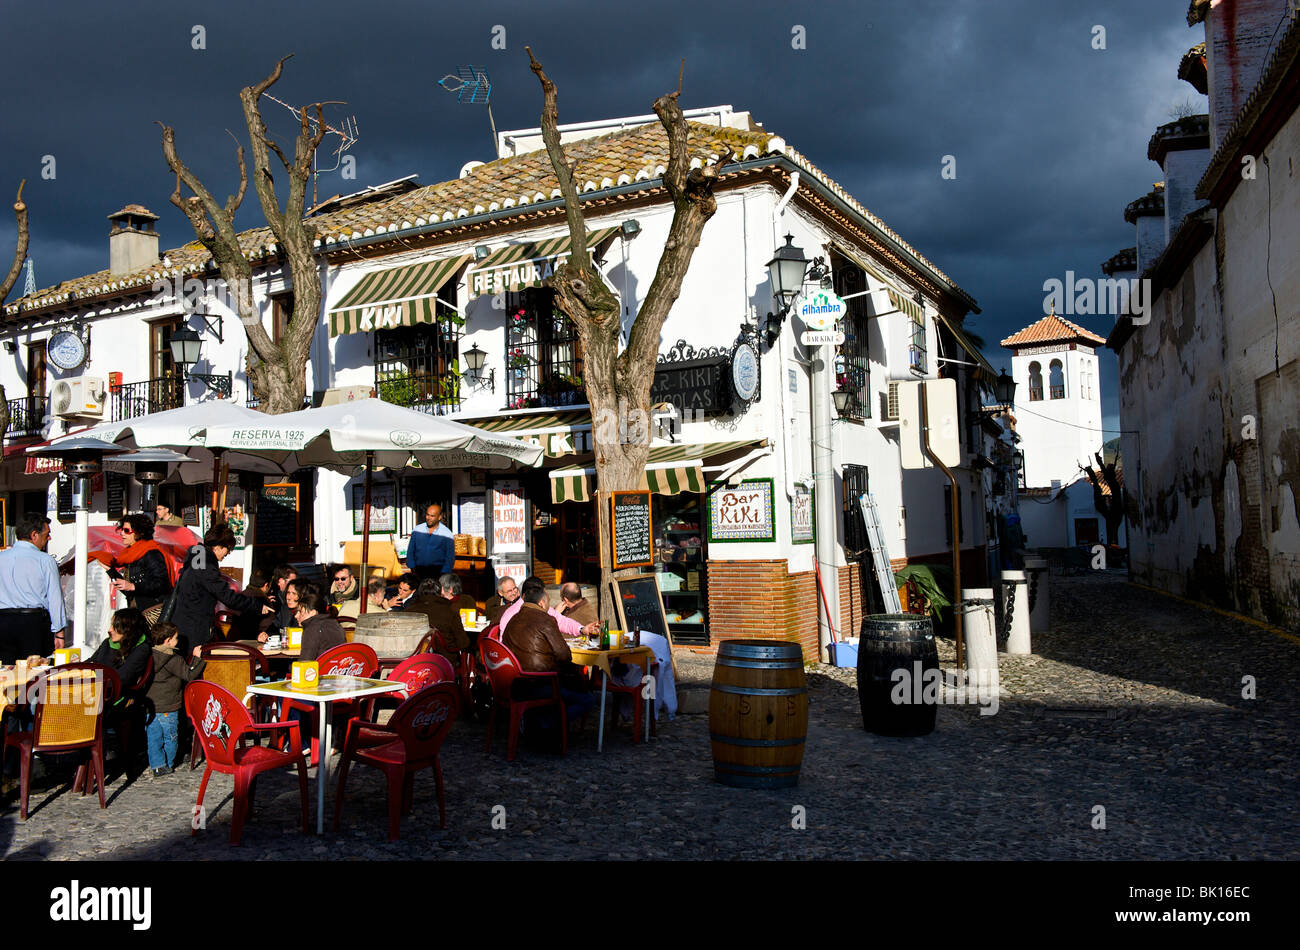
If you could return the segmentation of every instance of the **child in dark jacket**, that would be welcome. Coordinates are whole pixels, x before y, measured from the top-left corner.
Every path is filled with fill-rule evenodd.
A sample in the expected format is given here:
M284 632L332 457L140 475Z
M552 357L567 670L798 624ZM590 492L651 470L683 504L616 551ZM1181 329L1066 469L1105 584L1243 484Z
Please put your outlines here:
M177 627L170 623L159 623L152 630L154 674L148 689L148 696L154 707L154 717L146 726L149 766L154 777L171 773L178 749L178 728L181 712L184 686L202 673L206 661L200 658L188 661L177 652L180 634Z

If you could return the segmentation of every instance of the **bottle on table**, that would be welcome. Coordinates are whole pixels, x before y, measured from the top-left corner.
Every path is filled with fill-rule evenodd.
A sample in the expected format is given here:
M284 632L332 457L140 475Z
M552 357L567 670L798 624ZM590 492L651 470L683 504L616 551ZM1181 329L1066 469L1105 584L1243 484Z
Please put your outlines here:
M608 650L610 647L610 637L608 620L603 620L601 626L600 642L599 647L602 650Z

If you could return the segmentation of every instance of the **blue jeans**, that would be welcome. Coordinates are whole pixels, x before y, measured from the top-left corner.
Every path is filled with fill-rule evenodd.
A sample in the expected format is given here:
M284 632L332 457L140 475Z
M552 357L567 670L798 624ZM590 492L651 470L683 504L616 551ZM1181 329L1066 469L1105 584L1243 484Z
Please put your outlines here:
M145 725L148 748L148 763L150 768L155 769L173 766L177 756L179 711L166 713L156 713L153 719Z

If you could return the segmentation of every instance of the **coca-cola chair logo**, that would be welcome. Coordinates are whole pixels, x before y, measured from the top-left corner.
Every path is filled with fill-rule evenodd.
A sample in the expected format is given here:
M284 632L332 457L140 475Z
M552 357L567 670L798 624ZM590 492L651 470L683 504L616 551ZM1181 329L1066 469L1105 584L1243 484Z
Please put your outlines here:
M483 654L486 667L490 671L510 667L510 656L504 651L497 647L489 645L484 645Z
M230 732L223 707L216 696L208 696L202 723L203 734L219 743L222 748L226 749L226 740Z
M452 715L451 706L444 697L434 697L414 712L411 721L411 728L417 739L426 741L433 737L440 725L447 721Z
M334 661L328 669L321 671L323 675L348 676L363 676L365 672L365 663L360 657L345 657Z

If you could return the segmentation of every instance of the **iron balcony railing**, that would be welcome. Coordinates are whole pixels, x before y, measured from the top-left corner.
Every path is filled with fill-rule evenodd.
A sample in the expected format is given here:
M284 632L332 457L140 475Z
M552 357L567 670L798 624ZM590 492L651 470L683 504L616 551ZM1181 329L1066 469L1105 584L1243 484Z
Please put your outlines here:
M15 437L30 436L39 436L43 434L45 419L48 413L48 396L30 396L6 401L10 417L6 435Z
M111 421L121 421L182 407L184 403L184 380L178 376L165 376L138 382L124 384L110 391Z
M395 372L378 373L375 385L375 391L378 398L392 404L435 415L455 413L461 406L460 381L455 374L415 374Z
M1065 388L1063 384L1059 385L1050 385L1050 399L1063 399L1065 396Z

